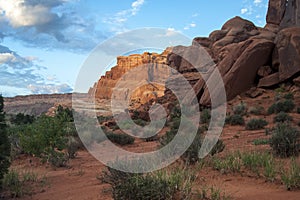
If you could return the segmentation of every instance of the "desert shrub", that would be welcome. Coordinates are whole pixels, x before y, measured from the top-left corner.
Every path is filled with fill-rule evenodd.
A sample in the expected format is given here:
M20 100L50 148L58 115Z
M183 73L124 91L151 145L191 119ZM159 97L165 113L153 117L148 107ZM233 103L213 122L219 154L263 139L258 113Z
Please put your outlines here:
M180 126L181 120L180 118L172 118L172 120L170 124L171 124L171 129L174 130L178 130Z
M10 171L4 176L3 181L3 186L4 190L9 191L11 196L14 198L17 197L21 197L23 194L22 186L19 173L16 171Z
M170 116L171 116L171 119L178 118L182 117L181 116L181 111L179 106L176 106L172 108Z
M212 156L221 152L225 149L225 145L221 139L219 139L213 148L210 153Z
M244 119L241 115L237 114L236 114L226 117L226 123L232 125L232 126L237 125L244 125L245 123Z
M275 103L270 107L269 106L268 113L269 114L270 114L282 112L291 112L295 107L295 105L293 101L294 100L289 99L285 100L279 101Z
M4 105L3 98L0 94L0 190L1 188L1 181L5 173L7 173L10 165L10 144L7 132L7 126L5 120L5 114L3 111Z
M67 164L69 158L67 154L63 152L55 150L50 148L46 150L44 155L43 156L43 161L46 161L52 165L52 166L57 167L65 167Z
M190 146L184 153L181 157L188 165L190 165L194 164L199 161L199 151L201 147L201 139L200 134L197 134L193 142Z
M121 145L124 145L133 144L135 140L135 138L131 136L126 134L121 134L109 133L108 132L107 137L111 142Z
M249 108L249 113L255 115L262 115L264 112L264 107L260 106L255 106L257 107L253 107Z
M170 129L172 130L166 132L166 134L162 136L160 140L160 144L163 146L167 145L170 141L171 142L177 133L177 130L173 129Z
M215 186L206 187L206 186L201 188L201 191L198 191L196 195L197 199L204 200L210 199L211 200L229 200L233 198L231 196L227 194L219 188Z
M59 106L55 116L51 117L43 115L38 118L31 124L27 124L19 126L12 127L13 132L11 136L17 141L17 145L24 153L42 158L44 161L48 161L50 163L54 166L65 166L66 159L74 157L77 150L75 142L77 135L75 126L73 122L73 118L72 111L68 109L64 109L60 106ZM71 143L70 138L73 138Z
M203 123L209 123L211 118L211 111L209 109L205 109L203 110L202 110L200 118L202 124Z
M68 156L70 159L74 159L76 157L76 153L78 150L80 146L80 142L75 139L77 138L73 137L69 137L68 139L67 148L67 152Z
M269 139L257 139L253 141L253 144L257 146L260 145L264 145L269 144L270 140L269 142Z
M143 127L147 125L148 123L148 122L141 119L137 119L133 121L136 123L134 124L136 124Z
M284 99L293 100L294 99L294 95L293 94L289 92L290 93L285 94L283 97Z
M26 115L22 113L19 113L11 119L11 121L12 123L17 125L26 124L30 124L34 122L35 118L34 116L26 114Z
M103 123L108 121L114 118L111 116L104 116L100 115L102 116L97 116L97 119L99 124L103 124Z
M35 192L34 191L35 189L44 187L43 186L42 184L45 180L45 178L40 178L36 173L32 172L21 172L21 173L15 170L11 170L4 176L3 181L3 191L13 198L22 197L26 195L30 195Z
M236 115L241 115L243 116L247 114L247 105L245 103L241 102L241 103L234 107L233 109L233 113Z
M283 183L286 187L289 190L300 189L300 167L297 163L294 158L293 158L291 162L291 165L289 169L287 170L282 170L281 179Z
M245 152L241 154L241 159L244 166L251 171L259 176L260 174L260 169L266 166L266 163L272 161L272 162L274 161L273 157L269 154L267 153L249 152Z
M267 125L268 125L267 121L263 119L254 119L256 118L252 119L246 124L246 130L257 130L262 129Z
M285 112L281 112L277 114L274 118L274 123L282 122L291 121L294 119L286 113Z
M222 173L233 173L240 172L241 168L244 167L244 168L249 170L259 176L264 175L265 178L269 181L274 181L277 174L276 173L276 165L274 157L270 154L266 153L250 152L234 152L227 155L223 158L213 158L212 163L211 163L213 168L221 172Z
M288 157L298 155L300 148L300 132L296 128L292 127L288 124L280 123L273 129L271 138L270 139L270 145L275 154L282 157Z
M195 177L190 171L182 169L178 169L170 172L165 170L151 173L143 174L132 174L115 170L116 169L108 168L108 171L104 172L102 176L102 181L111 185L112 187L113 199L118 200L137 200L141 199L150 200L159 200L163 199L170 200L178 198L179 199L191 199L191 190L192 184L195 179Z
M225 158L213 158L212 163L212 165L214 169L219 171L222 173L233 173L240 172L242 165L241 159L240 157L240 153L238 152L227 155Z

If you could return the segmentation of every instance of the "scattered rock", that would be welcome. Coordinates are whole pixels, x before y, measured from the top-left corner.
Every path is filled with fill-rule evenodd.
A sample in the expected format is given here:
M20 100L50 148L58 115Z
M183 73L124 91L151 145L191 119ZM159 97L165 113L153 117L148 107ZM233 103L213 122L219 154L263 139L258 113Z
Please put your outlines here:
M259 68L257 74L258 75L261 77L265 77L271 74L272 72L272 70L270 66L263 66Z
M293 80L293 81L296 86L300 87L300 76L296 78Z
M258 84L258 87L270 87L276 85L280 83L279 77L279 73L277 73L279 72L275 73L261 79L260 80Z
M251 98L256 98L262 95L263 95L265 90L258 88L254 87L252 88L248 91L245 93L245 95Z

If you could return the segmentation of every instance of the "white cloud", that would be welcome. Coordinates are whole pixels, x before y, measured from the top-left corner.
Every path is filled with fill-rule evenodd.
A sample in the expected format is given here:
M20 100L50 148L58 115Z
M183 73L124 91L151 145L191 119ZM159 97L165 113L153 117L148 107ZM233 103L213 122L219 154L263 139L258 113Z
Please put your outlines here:
M52 84L44 85L36 85L30 84L26 87L34 94L45 94L62 93L68 93L72 92L73 89L68 85L66 84L56 85Z
M130 8L125 10L123 10L117 13L112 17L106 18L103 21L103 22L108 24L112 27L113 31L123 29L121 28L123 25L130 17L135 16L144 4L145 2L145 0L137 0L132 3ZM114 26L117 26L117 28L114 28ZM123 31L125 31L124 29ZM121 31L122 33L122 30Z
M28 45L43 48L52 49L50 48L66 49L69 51L89 51L95 47L100 41L107 38L104 33L99 30L96 30L96 19L88 14L81 16L77 14L77 0L0 0L0 40L6 37L10 37L16 40L24 42ZM138 4L134 6L138 10Z
M3 64L9 62L16 62L16 57L11 53L1 53L0 56L0 64Z
M241 10L241 14L246 14L248 11L248 9L246 8L242 8Z
M131 6L132 8L131 13L132 15L136 15L136 14L139 10L142 5L144 4L144 0L138 0L134 2L133 2Z
M35 62L38 58L33 57L29 56L27 57L23 57L19 55L15 52L4 46L0 45L0 92L7 96L13 96L17 94L16 91L23 94L30 94L53 93L63 93L72 91L72 89L69 85L58 82L55 77L51 79L45 77L39 74L44 68L35 64Z
M262 3L262 0L254 0L254 4L256 4L257 5Z
M11 0L9 1L5 0L1 0L0 3L0 10L8 21L13 27L20 27L33 26L46 24L50 22L56 17L57 17L55 14L51 12L51 7L47 7L47 6L42 4L30 5L30 1L20 0Z
M183 28L185 29L183 30L189 30L190 28L194 28L198 25L195 23L191 23L189 24Z
M196 24L195 23L191 23L190 26L192 28L196 27Z

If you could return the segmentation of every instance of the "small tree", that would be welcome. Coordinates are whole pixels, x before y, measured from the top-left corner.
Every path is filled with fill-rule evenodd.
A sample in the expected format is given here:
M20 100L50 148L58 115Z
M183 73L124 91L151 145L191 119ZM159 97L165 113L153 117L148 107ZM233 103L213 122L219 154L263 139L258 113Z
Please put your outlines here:
M10 165L10 145L7 134L7 128L5 120L5 114L3 111L4 105L4 101L2 95L0 95L0 184L1 182L2 184L2 179L5 173L7 173ZM1 187L1 184L0 185Z

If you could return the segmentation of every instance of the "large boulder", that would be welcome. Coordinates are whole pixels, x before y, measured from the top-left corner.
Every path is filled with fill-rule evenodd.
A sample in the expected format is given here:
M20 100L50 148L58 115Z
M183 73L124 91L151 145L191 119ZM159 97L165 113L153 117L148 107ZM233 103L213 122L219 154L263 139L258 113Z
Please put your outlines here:
M284 16L280 24L280 27L283 28L295 26L300 26L300 1L298 0L288 0Z
M279 62L279 77L280 81L284 81L290 78L297 73L300 72L300 27L290 27L292 28L287 28L280 31L276 39L276 45L278 50Z
M270 0L267 14L266 20L268 24L280 25L281 22L285 12L286 6L286 0Z
M237 59L229 69L225 71L221 69L223 66L218 66L220 72L223 78L224 84L226 91L228 100L232 99L239 94L246 91L252 87L255 81L258 69L262 66L266 65L269 61L270 57L272 54L274 46L274 43L268 40L251 40L245 43L249 45L245 49L237 54L239 54ZM210 103L210 95L216 95L219 91L217 87L217 91L210 91L214 94L209 93L208 89L206 89L200 100L200 104L206 105Z

